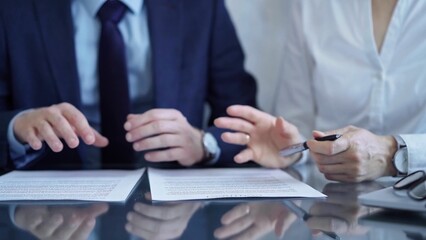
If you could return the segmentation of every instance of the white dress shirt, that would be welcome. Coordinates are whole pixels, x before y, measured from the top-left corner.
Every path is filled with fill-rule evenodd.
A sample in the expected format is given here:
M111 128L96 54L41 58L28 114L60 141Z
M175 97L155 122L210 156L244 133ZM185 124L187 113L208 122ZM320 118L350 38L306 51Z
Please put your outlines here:
M286 18L283 24L285 30L284 49L280 86L277 90L275 110L274 114L282 116L297 126L304 137L311 138L312 130L332 130L351 125L367 129L378 135L387 135L400 134L408 146L409 172L426 167L426 1L410 0L399 0L394 11L380 53L376 45L373 33L371 0L287 0L283 14Z

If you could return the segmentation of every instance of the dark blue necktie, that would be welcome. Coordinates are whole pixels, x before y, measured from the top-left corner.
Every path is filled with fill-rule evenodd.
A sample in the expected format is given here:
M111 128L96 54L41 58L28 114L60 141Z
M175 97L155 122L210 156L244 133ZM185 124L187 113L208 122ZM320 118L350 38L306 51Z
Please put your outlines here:
M116 0L107 0L99 10L97 15L101 23L101 34L99 44L98 64L101 122L101 130L103 135L109 139L109 145L102 149L102 159L103 167L107 168L118 167L127 168L132 161L133 155L133 151L130 143L125 140L125 131L123 126L130 111L130 103L126 59L124 42L117 25L123 17L128 8L121 2Z

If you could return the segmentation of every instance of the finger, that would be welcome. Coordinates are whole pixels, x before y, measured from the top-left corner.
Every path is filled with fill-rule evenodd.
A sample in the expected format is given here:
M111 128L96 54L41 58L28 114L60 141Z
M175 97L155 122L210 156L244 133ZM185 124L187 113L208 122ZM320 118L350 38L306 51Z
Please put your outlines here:
M19 206L16 208L15 215L15 221L17 225L18 226L25 229L32 231L40 224L42 223L43 219L48 213L47 208L44 206Z
M345 233L348 231L349 227L347 222L341 219L331 217L327 216L316 216L307 220L307 225L308 225L310 229L317 230L327 231L328 232Z
M52 239L69 239L71 236L83 223L85 219L83 216L79 216L79 214L73 214L66 219L65 220L64 224L60 225L52 235Z
M99 132L92 128L93 134L94 132L95 140L93 143L93 146L98 147L104 147L108 145L109 143L108 139L99 133Z
M142 203L134 203L136 204L132 207L135 211L136 212L151 218L165 220L169 220L178 218L180 215L184 213L180 208L182 206L181 204L175 205L171 205L155 206L149 205ZM186 211L187 209L183 210Z
M167 231L170 231L173 226L177 224L179 224L180 219L176 219L164 221L162 220L152 219L136 213L134 212L129 212L127 215L127 219L129 224L131 224L133 231L136 229L142 229L151 233L151 234L155 234L156 237L158 237L158 234L163 233Z
M192 205L188 204L167 205L159 206L154 206L141 203L136 203L134 206L135 213L136 212L146 216L154 219L167 220L171 220L176 219L183 215L187 215L190 210Z
M78 138L75 133L73 128L71 126L67 119L59 112L56 112L48 116L48 121L54 129L57 134L63 139L64 139L67 144L70 148L75 148L78 146L79 142Z
M314 139L322 137L327 136L327 134L323 132L316 130L315 129L312 133L312 135Z
M275 124L281 136L285 138L294 138L296 135L298 139L294 139L295 142L300 142L300 135L297 128L292 124L288 122L283 118L281 117L277 117L276 120Z
M141 226L134 225L131 223L127 223L125 226L126 231L129 233L139 237L143 239L158 239L156 233L149 231L145 229L141 228Z
M221 227L215 230L214 232L214 236L220 239L227 238L231 236L233 236L242 232L250 227L253 223L253 219L249 217L244 217L237 219L229 224Z
M362 176L353 175L343 174L324 174L325 177L329 180L342 182L355 183L360 182L364 180L362 177Z
M266 234L265 232L266 230L261 227L256 225L252 225L252 226L242 231L236 236L232 237L232 240L239 240L256 239L260 239L260 238L262 234Z
M319 164L318 167L319 171L324 174L334 175L335 174L345 174L347 173L349 169L348 169L347 165L343 164Z
M221 219L221 223L226 225L229 224L237 219L238 219L247 215L250 214L250 206L247 204L243 204L235 207L223 215Z
M175 239L180 237L183 232L184 229L180 230L180 231L172 229L168 229L165 231L161 232L155 231L157 232L153 232L152 229L146 229L142 228L142 226L132 224L131 222L128 222L125 226L126 231L130 233L143 239Z
M181 136L174 134L160 134L162 135L158 135L140 140L132 144L135 151L144 151L158 149L177 147L181 147L181 146L186 143L183 141Z
M174 231L184 226L184 225L181 218L178 218L170 220L159 220L150 218L143 215L138 214L134 212L129 212L127 215L128 224L129 222L133 227L143 229L152 233L157 233L157 235L168 235Z
M47 238L51 236L55 231L64 221L63 216L62 216L58 214L53 214L55 215L48 216L45 218L43 222L34 229L34 234L39 238Z
M104 203L100 203L98 204L94 204L90 206L87 208L82 208L81 211L82 215L89 216L89 218L95 218L107 212L109 208L108 204Z
M232 144L243 145L247 145L250 141L250 135L245 133L235 132L237 133L228 132L226 132L221 135L222 140L228 143Z
M85 116L77 109L73 106L69 104L64 104L60 106L63 114L65 117L74 128L77 135L82 138L85 143L91 145L95 141L95 137L91 127L90 126Z
M274 229L275 234L278 238L282 238L284 234L285 228L285 220L287 219L288 213L284 211L278 215L276 223Z
M127 132L126 136L126 140L129 142L133 142L150 137L165 134L175 134L180 132L181 130L181 125L175 120L172 121L168 120L157 120L134 128Z
M42 142L36 135L34 131L32 129L28 131L27 134L24 139L24 142L27 142L30 146L32 149L36 150L40 150L42 147Z
M339 155L332 156L315 153L315 152L312 151L310 152L313 160L319 165L327 165L331 164L332 165L337 164L341 164L345 163L344 157Z
M88 218L71 234L70 239L77 240L84 240L88 239L90 234L93 230L96 224L96 220L93 218Z
M126 122L125 121L124 128L128 131L130 131L135 128L149 123L155 121L165 120L168 121L173 121L182 119L186 118L178 111L174 109L153 109L148 111L143 114L135 115L133 114L129 114L129 115Z
M266 119L270 120L276 118L268 114L250 106L242 105L234 105L227 108L227 113L231 116L241 118L253 123L257 123L258 122L263 121Z
M215 119L214 123L217 127L229 129L235 131L249 133L253 131L254 127L254 125L250 122L246 120L238 118L222 117L220 118Z
M63 147L62 143L54 131L51 125L46 121L42 121L38 123L36 128L39 135L48 145L54 152L58 152L62 151Z
M184 156L187 156L185 152L182 148L168 148L164 150L152 151L145 153L144 157L146 161L153 162L166 162L177 161L181 161L185 162Z
M248 162L252 160L254 160L254 153L252 149L248 148L247 148L243 150L233 158L235 162L240 164Z
M311 152L317 153L329 156L335 155L342 152L346 151L350 146L350 142L348 138L344 135L338 139L334 141L318 141L314 139L309 140L308 139L307 144Z

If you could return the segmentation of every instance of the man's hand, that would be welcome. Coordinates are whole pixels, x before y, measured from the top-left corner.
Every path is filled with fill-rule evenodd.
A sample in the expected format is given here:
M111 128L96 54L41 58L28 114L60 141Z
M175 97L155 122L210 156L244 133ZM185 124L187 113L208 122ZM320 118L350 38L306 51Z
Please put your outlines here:
M186 229L189 222L193 215L201 206L201 202L197 202L174 203L170 203L162 205L151 205L139 202L134 204L133 210L127 214L127 223L125 227L128 232L144 239L176 239L180 237ZM150 192L144 195L146 199L151 199Z
M162 162L177 161L184 166L191 166L203 159L204 153L202 142L202 136L201 131L191 126L183 115L179 111L172 109L154 109L142 114L130 114L124 127L127 131L126 138L128 142L133 143L133 147L135 151L151 151L145 154L145 160L153 162Z
M297 217L289 212L281 203L262 202L260 203L246 203L238 205L223 215L221 219L222 226L214 231L215 238L222 239L261 239L263 236L273 232L279 237L281 237L291 224L295 221ZM276 225L280 223L280 227Z
M69 103L63 103L59 104L27 111L18 116L13 127L14 133L18 140L25 144L29 144L32 149L36 150L40 150L42 146L42 142L45 141L50 148L55 152L59 152L63 150L63 145L60 139L64 139L69 148L76 148L79 144L79 137L87 144L99 147L105 147L109 141L90 126L85 116L77 109Z
M278 152L287 146L302 142L301 137L296 127L282 118L277 118L254 108L249 106L234 105L228 108L227 113L232 117L222 117L215 120L215 125L220 128L226 128L236 132L227 132L222 135L222 139L226 142L233 144L243 145L247 145L247 148L234 157L235 162L240 163L244 163L252 160L265 167L278 168L283 168L289 166L301 157L301 153L286 157L281 157Z
M326 200L315 202L311 207L309 211L310 218L306 219L308 227L315 231L322 230L328 232L334 232L338 234L344 234L348 236L365 234L370 229L358 224L358 218L376 210L360 205L357 200L360 195L384 188L376 182L372 181L371 182L357 183L328 183L324 188L323 193L328 196Z
M47 240L54 239L87 239L90 234L93 230L96 222L96 218L108 211L108 205L104 203L95 204L85 207L63 206L46 206L40 205L30 206L17 206L15 214L15 221L18 227L27 231L28 231L39 239Z
M392 175L395 171L392 164L392 159L396 149L396 142L392 136L378 136L364 129L349 126L345 128L325 133L314 131L313 138L320 137L330 134L342 134L343 136L335 141L319 141L311 140L307 141L312 157L317 164L320 172L324 174L327 179L331 180L349 182L359 182L369 180L373 180L381 176Z

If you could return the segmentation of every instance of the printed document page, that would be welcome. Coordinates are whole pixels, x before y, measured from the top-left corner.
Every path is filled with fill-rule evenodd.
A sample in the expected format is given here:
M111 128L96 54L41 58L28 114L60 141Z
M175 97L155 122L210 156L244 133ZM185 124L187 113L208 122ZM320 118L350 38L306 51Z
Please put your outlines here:
M60 171L13 171L4 175L0 176L0 201L38 200L69 200L92 201L117 202L124 202L143 174L145 169L140 169L136 170L102 170Z
M261 197L327 197L301 181L295 179L282 170L276 169L249 168L231 169L200 169L166 170L154 169L150 168L148 174L152 196L152 200L163 201L190 200L197 199L232 198Z

